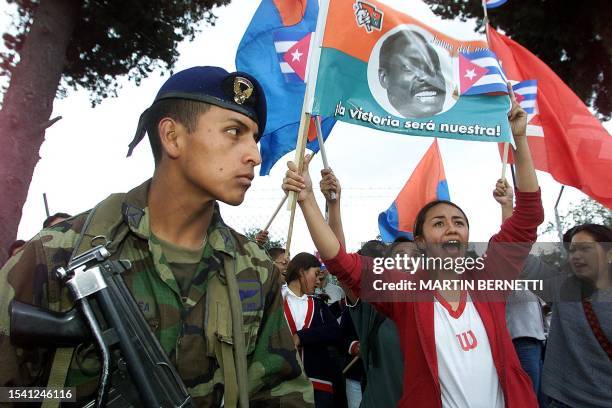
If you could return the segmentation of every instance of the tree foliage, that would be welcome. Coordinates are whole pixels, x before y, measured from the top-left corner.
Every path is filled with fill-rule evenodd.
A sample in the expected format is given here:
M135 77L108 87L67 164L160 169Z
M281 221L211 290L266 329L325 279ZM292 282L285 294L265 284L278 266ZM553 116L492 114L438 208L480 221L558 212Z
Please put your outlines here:
M606 120L610 118L612 111L612 26L612 2L608 0L592 0L579 3L544 0L510 0L502 6L488 11L491 25L506 32L509 36L535 54L553 69L586 104L593 107L599 114L600 118ZM484 31L482 22L483 12L481 0L424 0L435 13L446 19L453 19L458 17L463 21L477 17L477 30Z
M66 60L59 94L64 94L68 88L83 88L90 91L92 104L98 103L104 98L117 95L120 77L126 76L137 84L157 68L167 70L173 67L178 57L177 44L185 39L193 39L200 21L214 25L216 17L211 11L212 7L228 4L231 0L126 0L122 1L104 0L83 0L75 28L66 52ZM32 22L34 11L41 0L6 0L16 6L17 12L11 30L3 35L5 51L0 54L0 74L9 76L19 60L19 52Z
M567 212L559 215L561 231L565 232L574 226L587 223L594 223L608 226L612 226L612 211L608 209L596 201L588 198L585 198L575 204L570 206ZM556 232L557 228L556 223L548 222L543 232L544 233Z
M601 204L589 198L585 198L572 205L564 214L559 214L559 222L561 230L564 233L575 226L587 223L594 223L608 226L612 226L612 212ZM548 264L556 267L560 267L566 264L567 256L563 246L559 244L549 245L542 244L537 247L540 249L539 257ZM552 222L548 222L542 231L542 234L554 233L558 233L557 225Z

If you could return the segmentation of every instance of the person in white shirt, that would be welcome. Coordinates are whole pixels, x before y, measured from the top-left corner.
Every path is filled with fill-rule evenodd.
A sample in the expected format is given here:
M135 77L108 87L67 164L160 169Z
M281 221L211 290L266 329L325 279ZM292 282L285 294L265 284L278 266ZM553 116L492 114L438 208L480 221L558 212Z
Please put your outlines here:
M305 371L313 385L314 390L315 404L317 408L329 408L346 405L340 367L331 356L329 348L338 344L342 339L342 332L335 318L325 303L317 297L313 296L318 279L320 261L313 255L306 253L299 253L291 260L287 268L287 287L284 294L284 313L296 346L301 356Z

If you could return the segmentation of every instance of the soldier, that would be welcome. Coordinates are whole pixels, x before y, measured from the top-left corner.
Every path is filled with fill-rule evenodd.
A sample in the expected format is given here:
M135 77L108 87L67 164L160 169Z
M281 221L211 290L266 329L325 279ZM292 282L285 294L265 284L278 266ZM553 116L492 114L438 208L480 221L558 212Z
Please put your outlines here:
M66 289L61 286L53 274L57 267L66 266L74 249L95 244L94 235L103 235L113 259L129 259L133 267L124 274L124 279L155 335L177 369L197 406L246 406L250 403L238 395L248 395L251 406L309 407L313 400L312 387L303 373L283 312L278 270L262 249L226 225L221 218L217 200L233 205L241 204L254 176L254 168L262 161L256 145L267 121L265 96L257 80L245 73L229 73L219 67L194 67L171 76L160 89L153 103L141 116L135 138L130 145L128 156L147 131L155 161L153 178L127 193L112 195L93 209L42 231L0 270L0 386L43 386L49 382L76 387L78 400L90 399L97 386L99 364L92 348L78 347L63 357L53 349L20 349L10 344L9 302L13 299L58 311L65 311L73 307ZM231 273L236 278L242 310L230 310L227 285ZM242 317L245 342L237 341L230 324L235 313ZM62 373L56 362L62 359L71 366ZM249 366L247 370L237 370L240 361Z

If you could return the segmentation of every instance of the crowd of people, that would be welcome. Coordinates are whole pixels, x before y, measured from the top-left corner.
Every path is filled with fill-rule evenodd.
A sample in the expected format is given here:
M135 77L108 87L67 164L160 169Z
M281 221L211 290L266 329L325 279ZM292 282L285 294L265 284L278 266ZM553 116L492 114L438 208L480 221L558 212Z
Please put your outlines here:
M498 180L492 196L500 204L501 220L474 220L500 223L499 232L491 237L482 270L466 270L461 277L493 277L500 270L511 279L532 279L544 282L541 290L513 292L489 301L478 293L460 289L421 290L418 297L406 302L396 291L377 297L367 290L374 268L374 258L419 257L453 259L466 256L471 221L458 204L443 199L425 204L416 217L412 239L401 237L391 243L369 240L355 253L347 253L341 214L341 188L338 178L329 168L321 171L320 189L329 208L325 217L317 205L309 172L310 155L305 158L302 172L290 161L281 189L295 194L318 253L287 254L283 247L267 248L268 232L261 231L252 242L223 223L216 200L239 206L262 159L256 144L266 125L266 99L256 79L243 72L229 73L218 67L195 67L172 75L161 88L152 105L142 114L130 152L147 133L156 162L153 178L128 193L111 196L94 209L73 217L59 212L46 221L43 230L28 242L16 241L0 275L0 387L43 386L60 377L62 385L75 388L79 403L94 399L101 365L93 347L70 348L66 361L57 365L60 346L28 347L12 343L10 305L14 299L63 314L74 306L74 299L56 278L55 269L66 266L82 247L84 239L94 241L103 233L111 258L132 260L132 267L122 276L159 344L177 370L195 406L218 407L439 407L443 408L612 407L612 233L611 226L592 224L575 225L562 238L568 256L561 267L550 265L528 252L537 239L536 229L544 217L539 187L526 139L526 115L510 91L513 104L509 116L516 147L514 154L516 175L513 189L506 180ZM457 271L440 267L430 270L417 269L410 279L457 280ZM404 279L407 273L397 268L384 268L390 281ZM232 303L232 284L237 286L238 311ZM511 250L498 249L511 243Z

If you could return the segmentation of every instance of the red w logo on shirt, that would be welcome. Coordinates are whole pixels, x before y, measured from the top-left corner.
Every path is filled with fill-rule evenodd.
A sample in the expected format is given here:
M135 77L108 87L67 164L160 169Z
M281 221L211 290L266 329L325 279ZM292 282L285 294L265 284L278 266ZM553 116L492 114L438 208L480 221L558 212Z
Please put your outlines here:
M469 331L456 335L457 338L461 346L461 347L464 351L468 351L477 347L478 342L472 330L469 330ZM468 338L469 335L471 338L471 342Z

